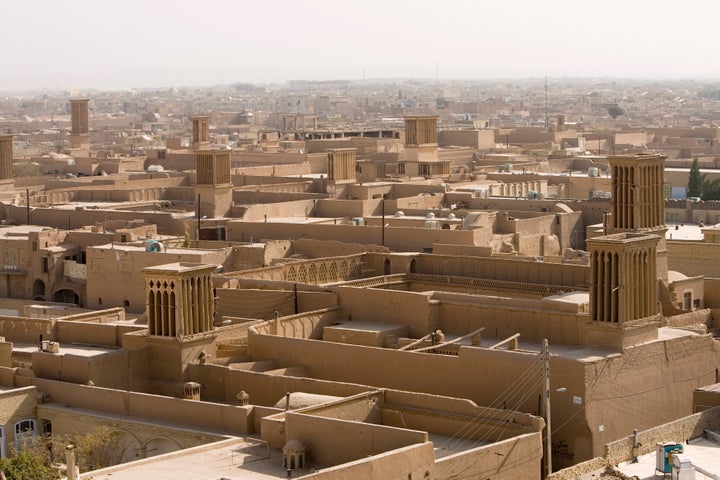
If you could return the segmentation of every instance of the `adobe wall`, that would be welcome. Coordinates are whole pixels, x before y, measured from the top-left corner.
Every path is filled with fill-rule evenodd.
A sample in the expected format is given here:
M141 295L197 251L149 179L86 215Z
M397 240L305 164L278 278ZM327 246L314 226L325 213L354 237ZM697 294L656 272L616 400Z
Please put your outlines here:
M234 189L232 196L234 204L253 204L257 203L264 204L303 200L321 199L326 197L326 195L315 193L309 193L302 191L296 192L255 191L245 191Z
M610 464L604 457L597 457L569 467L564 468L560 471L555 472L547 476L545 480L576 480L584 475L596 473L599 471L604 471Z
M244 221L251 222L260 222L265 221L265 217L272 219L276 217L315 217L315 206L316 200L298 200L279 203L269 204L257 204L248 206L243 217ZM228 229L230 225L236 222L228 222ZM228 240L232 239L228 231Z
M216 289L216 314L226 316L239 317L251 319L273 319L276 311L282 317L295 314L295 295L293 291L277 290L256 290L243 288L241 289ZM337 307L337 300L334 294L329 293L297 291L297 303L299 313L329 308Z
M408 292L393 290L357 288L351 287L338 287L333 290L336 292L341 310L341 317L359 322L380 323L399 325L407 325L409 329L409 335L414 338L419 338L440 327L436 306L430 302L428 295L424 293Z
M292 241L292 249L293 253L303 255L308 258L317 258L352 255L370 252L382 253L388 250L380 246L366 245L359 243L349 243L330 240L324 241L306 238L300 238Z
M36 377L86 385L90 380L96 385L111 388L128 388L128 377L125 368L128 363L128 352L123 350L114 351L99 355L88 356L63 353L63 347L61 344L60 349L61 354L56 354L40 351L32 351L32 370Z
M554 461L560 467L589 459L601 454L605 444L623 435L631 428L646 428L688 414L692 408L692 388L715 382L715 370L720 362L720 353L713 349L713 340L707 336L689 336L663 342L657 342L632 348L624 354L614 354L585 364L572 359L552 358L551 363L553 385L567 390L554 396L553 416L556 427L553 437ZM537 353L460 347L458 356L454 357L304 340L293 340L267 336L251 335L248 339L249 354L256 360L275 359L282 365L305 365L309 377L331 381L335 380L378 387L429 393L470 399L481 405L494 405L500 393L509 389L514 381L523 375L537 358ZM538 414L539 382L537 394L527 389L520 399L508 404L508 408ZM350 369L351 358L363 358L362 365ZM462 381L467 378L484 379L480 382ZM648 389L651 384L662 387ZM538 372L531 378L540 378Z
M669 270L674 270L691 277L696 276L702 276L714 278L720 278L720 261L714 261L712 260L720 258L720 244L708 243L697 241L686 241L670 240L666 242L668 253L668 266Z
M54 329L55 321L51 319L34 319L22 317L10 316L0 316L0 336L4 337L6 341L20 343L25 343L38 344L41 334L45 340L54 340Z
M180 219L176 219L172 213L168 212L157 213L153 212L144 212L140 215L136 212L130 211L94 209L86 209L82 207L78 207L74 210L46 208L33 208L31 212L31 219L33 224L47 226L62 229L74 229L97 223L102 223L113 220L131 221L136 219L141 215L149 223L156 224L158 234L165 235L184 235L184 222ZM3 205L5 212L5 218L10 219L19 224L26 224L27 212L24 206Z
M418 412L422 411L429 413L423 418L416 418L416 429L433 432L442 432L446 430L448 436L456 436L457 431L450 431L445 421L449 415L454 415L466 421L468 416L472 417L477 421L486 421L490 418L490 423L495 423L494 419L506 423L512 424L514 432L508 432L496 428L490 438L494 441L532 432L539 432L543 429L545 424L543 418L512 410L503 410L479 406L470 400L462 398L457 398L413 392L385 389L383 393L383 408L391 409L396 408L406 408Z
M62 344L75 344L98 345L110 347L120 346L122 337L126 333L145 329L146 327L142 325L122 325L58 320L56 323L56 340Z
M716 407L720 407L720 390L710 388L708 389L695 389L693 392L693 408L694 412L699 412ZM720 368L716 375L718 381L720 381ZM716 387L719 384L715 384ZM717 424L715 428L717 430Z
M319 217L364 217L366 214L366 202L362 200L353 200L334 199L330 200L319 200L316 205L316 212Z
M477 278L483 278L506 281L545 284L584 289L588 288L589 282L589 267L580 265L557 264L525 260L517 260L493 257L459 257L435 255L418 255L416 259L416 272L437 275L446 275Z
M585 408L587 423L593 431L593 457L602 454L605 444L632 433L633 428L644 430L693 413L692 392L696 387L716 383L716 370L720 365L720 350L711 336L690 335L663 341L655 342L630 348L622 355L612 356L586 364L586 380L587 388Z
M382 236L381 227L369 226L342 225L251 222L229 221L227 225L227 239L234 241L247 241L251 240L312 238L318 240L326 240L347 241L351 243L364 243L377 245L381 243ZM470 245L480 245L485 234L480 230L448 230L419 228L389 227L385 230L385 246L400 251L422 251L432 248L435 243Z
M340 308L334 307L324 310L305 312L280 318L257 325L253 327L254 331L260 334L272 334L290 338L306 338L321 339L324 327L334 324L342 315Z
M371 391L348 398L316 406L302 408L299 412L305 415L348 421L361 422L371 424L383 424L381 410L378 408L383 396L382 392L376 391Z
M484 326L486 330L481 333L482 338L499 341L517 333L521 334L520 341L539 343L546 337L551 344L579 345L582 325L589 321L588 314L579 312L563 312L546 305L541 301L518 298L494 302L495 297L487 297L484 302L467 302L460 298L439 298L435 296L433 298L439 300L439 328L446 333L458 335L466 334Z
M223 265L230 260L232 249L228 248L209 251L199 251L191 249L183 249L182 253L146 252L140 249L110 248L99 248L91 247L86 250L87 260L87 308L125 307L127 311L135 313L143 313L146 307L145 284L142 269L147 267L165 264L175 261ZM123 288L108 288L108 285L123 285Z
M242 390L249 394L251 404L258 406L271 407L284 397L287 392L303 392L343 397L359 394L368 391L368 387L364 385L353 384L342 381L327 381L321 379L270 375L262 372L234 369L223 366L206 364L207 365L190 365L188 369L191 380L201 384L203 397L209 401L228 402L235 402L237 394Z
M320 471L303 477L312 480L349 480L361 478L371 479L376 478L390 479L395 478L410 478L415 479L436 478L433 447L432 443L422 443L394 450L370 457L343 464L336 467L324 468Z
M428 433L398 428L312 416L290 411L285 413L285 427L287 439L300 441L304 444L310 461L324 467L336 465L357 460L369 456L375 455L408 446L428 441Z
M702 436L704 430L717 430L720 425L720 406L687 416L672 422L662 424L654 428L640 431L638 435L639 446L638 455L644 455L655 451L656 443L672 441L680 443ZM633 436L629 435L618 440L607 444L605 448L605 459L611 464L615 465L632 459Z
M72 407L94 411L101 415L121 415L142 419L194 427L207 431L223 432L236 435L249 433L248 427L252 422L250 418L252 409L247 407L181 399L122 390L77 385L45 379L36 378L31 381L39 392L48 394L54 403L71 405Z
M493 130L440 130L438 133L438 143L440 147L453 146L467 146L476 149L491 149L495 147L495 138Z
M460 347L458 356L439 355L300 339L289 339L265 335L250 335L248 339L248 353L255 360L275 359L279 365L304 365L308 371L308 377L320 380L348 382L354 384L471 399L481 405L491 405L499 393L509 386L539 356L530 353ZM520 411L536 412L538 400L533 396L521 405ZM364 359L359 365L350 359ZM464 381L469 378L480 379L484 381ZM394 365L391 370L386 365Z
M543 455L542 438L541 433L529 433L468 451L440 458L436 462L436 478L478 478L494 480L517 479L539 480L541 476L541 460Z
M470 246L446 244L435 244L433 250L434 254L449 256L471 256L488 257L493 254L493 247L477 246Z
M662 325L665 326L681 328L686 327L696 327L699 325L709 325L711 322L711 309L701 309L668 317L664 317Z
M720 278L704 278L704 305L709 308L720 308Z
M38 418L51 422L53 435L71 438L94 432L98 429L104 428L121 433L121 443L120 450L114 452L125 462L218 441L226 437L214 432L184 429L182 427L136 420L114 416L107 416L92 411L71 409L51 403L38 406L37 411Z

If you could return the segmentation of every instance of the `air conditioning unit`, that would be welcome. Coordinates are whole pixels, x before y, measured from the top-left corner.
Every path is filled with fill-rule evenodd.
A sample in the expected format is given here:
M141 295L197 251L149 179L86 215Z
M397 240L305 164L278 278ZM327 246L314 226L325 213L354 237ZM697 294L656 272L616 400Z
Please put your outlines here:
M353 218L352 219L352 223L357 226L361 226L365 225L365 221L364 218L360 217L355 217Z
M588 176L591 177L598 177L600 176L600 172L598 167L592 167L588 168Z

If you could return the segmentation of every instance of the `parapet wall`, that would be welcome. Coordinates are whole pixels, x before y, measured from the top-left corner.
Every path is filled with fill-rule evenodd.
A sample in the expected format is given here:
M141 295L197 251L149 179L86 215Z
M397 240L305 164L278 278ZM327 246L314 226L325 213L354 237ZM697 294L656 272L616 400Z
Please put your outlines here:
M681 442L702 436L705 429L716 430L720 427L720 407L715 407L651 429L639 432L637 441L641 444L636 455L643 455L655 451L657 442L666 442L670 441ZM605 447L605 459L611 464L615 465L633 459L633 437L630 435L614 442L608 443Z

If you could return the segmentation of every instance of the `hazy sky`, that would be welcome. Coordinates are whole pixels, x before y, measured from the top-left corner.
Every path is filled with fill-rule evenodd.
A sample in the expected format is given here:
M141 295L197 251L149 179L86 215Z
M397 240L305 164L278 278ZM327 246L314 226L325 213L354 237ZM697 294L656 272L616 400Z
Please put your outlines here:
M0 38L5 65L0 70L0 90L46 88L50 89L115 88L228 84L235 82L259 83L300 79L362 79L364 70L367 78L409 77L435 78L437 61L440 79L584 76L663 78L691 77L720 79L720 3L716 0L686 0L682 2L662 0L362 0L285 0L265 1L243 0L33 0L4 0Z

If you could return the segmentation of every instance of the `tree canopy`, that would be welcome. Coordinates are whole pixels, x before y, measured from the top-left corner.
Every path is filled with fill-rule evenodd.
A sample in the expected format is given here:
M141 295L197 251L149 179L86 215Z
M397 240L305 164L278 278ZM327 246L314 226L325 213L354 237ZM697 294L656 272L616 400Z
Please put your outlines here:
M687 189L687 197L701 197L703 192L704 178L700 171L699 164L697 156L693 161L691 165Z
M625 112L626 111L617 104L612 104L607 107L608 114L614 119L624 114Z

